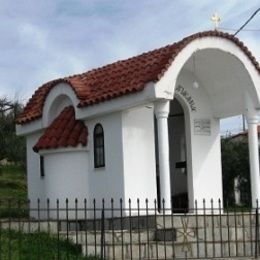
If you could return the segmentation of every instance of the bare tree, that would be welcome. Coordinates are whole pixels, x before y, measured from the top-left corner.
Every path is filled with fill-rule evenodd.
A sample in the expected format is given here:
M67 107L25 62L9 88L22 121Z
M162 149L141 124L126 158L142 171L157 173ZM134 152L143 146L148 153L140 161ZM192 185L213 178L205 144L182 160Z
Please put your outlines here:
M25 158L25 145L24 138L16 136L15 129L15 120L16 118L22 110L23 106L19 101L14 101L10 100L6 97L1 97L0 100L0 159L7 158L10 160L15 162L20 161L24 162Z

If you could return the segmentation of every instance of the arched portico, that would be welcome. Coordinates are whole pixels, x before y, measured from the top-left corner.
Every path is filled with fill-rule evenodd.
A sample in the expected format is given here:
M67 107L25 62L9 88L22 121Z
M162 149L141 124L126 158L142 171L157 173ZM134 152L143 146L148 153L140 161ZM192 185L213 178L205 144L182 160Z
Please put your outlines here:
M159 153L160 163L163 162L163 169L160 165L160 177L164 176L161 186L161 195L166 201L171 198L166 192L171 191L170 182L170 162L171 158L165 152L170 150L169 145L168 138L162 135L169 134L164 128L168 127L167 120L169 113L169 102L178 95L182 97L188 108L189 118L189 140L187 145L191 155L190 162L190 173L192 176L189 182L189 191L190 207L194 206L194 200L202 201L204 198L208 200L213 199L216 201L222 198L222 180L220 143L219 120L223 118L240 114L244 114L247 119L249 131L250 172L251 176L252 204L255 205L256 199L260 199L260 187L259 164L257 126L259 119L259 89L256 87L259 82L259 76L258 72L244 52L233 43L225 39L207 38L195 40L186 46L175 59L156 86L158 101L155 107L155 113L157 118L158 126ZM194 87L195 80L200 87ZM171 207L170 200L165 205ZM163 142L160 145L160 138ZM163 148L163 152L159 151Z

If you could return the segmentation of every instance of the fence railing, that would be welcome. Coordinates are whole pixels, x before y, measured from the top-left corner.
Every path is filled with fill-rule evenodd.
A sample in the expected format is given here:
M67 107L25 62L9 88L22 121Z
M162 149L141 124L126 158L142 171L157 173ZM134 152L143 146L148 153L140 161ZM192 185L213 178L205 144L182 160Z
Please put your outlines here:
M221 258L239 258L243 257L256 258L260 257L259 216L258 201L255 208L229 207L223 208L220 200L215 203L212 199L208 204L204 200L200 205L195 200L195 208L185 209L166 208L163 200L159 210L157 201L128 200L126 204L122 200L90 200L59 200L51 201L47 199L46 201L23 201L5 200L0 201L0 259L198 259Z

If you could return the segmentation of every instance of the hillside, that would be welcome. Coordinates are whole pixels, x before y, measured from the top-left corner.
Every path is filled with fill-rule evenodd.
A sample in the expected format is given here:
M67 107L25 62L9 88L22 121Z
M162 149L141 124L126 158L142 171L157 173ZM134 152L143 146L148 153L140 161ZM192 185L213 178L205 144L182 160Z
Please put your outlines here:
M0 171L0 200L5 201L9 199L16 201L21 200L26 200L27 198L27 193L26 174L26 170L24 167L16 165L10 165L8 166L1 166Z

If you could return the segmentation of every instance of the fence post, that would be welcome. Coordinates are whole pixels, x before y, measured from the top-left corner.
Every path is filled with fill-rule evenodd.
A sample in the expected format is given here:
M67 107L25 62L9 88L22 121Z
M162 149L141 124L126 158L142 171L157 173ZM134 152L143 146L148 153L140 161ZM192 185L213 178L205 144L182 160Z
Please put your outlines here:
M57 199L56 202L56 214L57 230L57 259L59 260L60 258L60 234L59 230L60 232L59 225L60 225L59 220L60 209L59 204L59 199Z
M104 244L105 241L104 240L105 222L104 224L105 219L104 214L104 198L102 201L102 205L101 220L101 258L102 260L105 259Z
M256 202L256 214L255 219L256 217L255 223L256 221L255 226L255 257L256 259L258 258L258 254L259 238L259 223L258 208L258 199Z
M124 258L124 231L123 233L124 227L123 212L123 200L124 199L120 198L120 220L121 228L120 226L121 232L121 256L123 260Z

